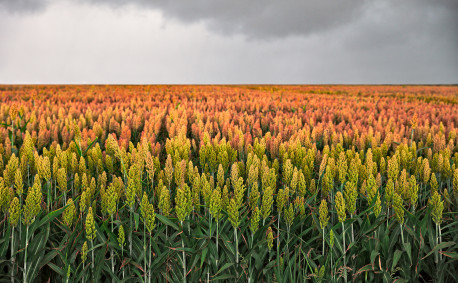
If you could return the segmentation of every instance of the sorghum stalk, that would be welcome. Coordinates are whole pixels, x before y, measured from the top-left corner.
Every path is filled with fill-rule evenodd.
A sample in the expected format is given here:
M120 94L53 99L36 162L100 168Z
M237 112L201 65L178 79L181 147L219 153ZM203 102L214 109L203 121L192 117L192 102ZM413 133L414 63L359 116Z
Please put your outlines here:
M152 250L152 235L150 234L149 256L148 271L148 282L151 282L151 267L152 253L151 248Z
M122 276L124 280L125 275L125 271L123 267L122 270ZM121 249L122 259L123 257L123 245L121 245Z
M121 263L123 262L123 248L125 240L124 227L121 225L118 229L118 243L121 247ZM124 279L124 269L121 264L122 274L122 278Z
M387 205L387 217L386 215L387 220L386 218L387 224L387 229L388 231L389 223L389 205Z
M331 275L333 282L334 280L334 275L333 260L332 256L333 254L334 238L334 233L332 229L331 228L330 235L330 246L331 262Z
M95 277L94 270L95 266L94 259L94 250L93 241L92 239L90 240L91 244L91 255L92 261L91 265L92 273L93 280L95 283Z
M11 255L12 261L11 278L11 282L14 283L14 266L15 258L13 257L14 251L14 225L12 228L11 246Z
M279 260L280 256L279 246L280 236L280 229L279 231L280 225L280 211L278 214L277 230L277 235L278 233L277 240L277 257Z
M211 242L211 238L212 234L211 232L212 224L212 213L209 213L209 239ZM207 271L207 282L209 282L209 274L210 268L208 268Z
M351 230L352 242L354 242L354 235L353 222L351 224ZM350 214L350 219L352 219L352 214Z
M23 279L25 283L27 283L27 255L28 239L28 233L29 225L27 225L26 228L26 242L24 250L25 250L24 264Z
M324 233L324 228L321 230L323 231L322 234L322 248L323 246L322 251L323 256L324 256L325 248L325 242L324 237L325 231Z
M144 231L143 240L144 256L144 270L146 280L148 278L147 265L147 258L146 253L147 249L146 244L146 225L144 222L144 226L143 233Z
M401 232L401 236L402 244L404 244L403 230L403 226L400 222L399 226L400 225Z
M238 266L239 261L238 248L237 230L238 229L234 228L235 243L236 253L236 263Z
M344 265L344 278L345 282L347 282L347 278L346 263L346 254L345 237L345 231L344 222L342 222L343 236L343 249Z
M129 240L129 254L132 258L132 238L133 222L133 210L131 206L130 211L130 223Z
M216 253L217 251L216 256L216 266L218 269L218 258L219 260L218 251L218 222L220 221L217 221L216 237Z
M439 242L438 244L442 243L441 234L441 229L440 224L438 224L439 238ZM440 250L439 256L441 261L442 261L442 247Z
M112 248L110 252L111 254L111 262L112 272L114 275L114 253ZM113 215L111 215L111 229L113 234L114 234L113 223ZM112 282L114 282L114 278L113 277Z
M46 184L47 186L47 209L49 213L50 209L50 205L52 208L52 203L51 205L52 200L51 189L51 185L49 181L48 180Z
M325 239L324 241L325 228L327 225L329 220L328 213L327 203L325 199L324 198L321 202L319 209L319 216L320 226L323 231L322 235L323 239L323 253L322 253L324 256L325 246Z
M182 233L182 246L183 250L182 252L183 258L182 262L183 272L183 282L186 283L186 261L184 247L184 229L181 230L183 230ZM183 229L184 228L183 225L183 221L181 221L181 225Z

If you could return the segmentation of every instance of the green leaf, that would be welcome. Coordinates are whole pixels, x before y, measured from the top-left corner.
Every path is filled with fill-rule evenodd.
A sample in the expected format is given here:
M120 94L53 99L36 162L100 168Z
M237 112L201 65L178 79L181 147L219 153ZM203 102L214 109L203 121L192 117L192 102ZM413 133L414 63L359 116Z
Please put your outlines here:
M454 252L449 252L446 251L442 252L443 255L451 258L455 260L457 260L458 258L458 253Z
M138 213L136 211L134 214L135 230L138 230L139 223L139 219L140 217Z
M206 248L202 251L201 258L201 262L200 266L202 269L202 266L208 251L208 248Z
M78 156L82 156L82 152L77 142L74 140L74 144L75 144L77 150Z
M173 228L178 231L181 231L181 229L174 223L168 218L162 215L158 214L156 214L156 218L164 224Z
M398 250L397 249L394 253L392 265L391 270L394 271L394 269L396 266L402 254L402 251Z
M380 254L380 253L375 250L372 250L371 253L370 260L372 265L373 265L375 260L376 256Z
M225 263L221 268L215 275L217 275L221 273L221 272L234 265L234 263Z
M410 261L410 265L412 265L411 247L411 246L410 242L406 242L405 244L404 242L404 250L406 251Z
M455 244L455 242L442 242L434 247L429 253L422 258L422 260L426 258L432 254L440 249L444 249L448 247L456 245Z
M9 225L7 225L7 229L5 234L3 236L3 243L0 248L0 257L2 258L6 257L6 254L8 250L10 238L11 236L11 226Z
M69 204L67 204L67 205L57 210L50 212L43 217L40 221L38 225L38 227L40 227L50 222L56 218L56 217L60 216Z
M233 275L229 274L224 274L220 275L212 279L212 281L225 280L229 279L233 279L237 278Z
M84 151L84 155L86 155L88 151L94 144L98 139L98 137L96 137L88 146L86 150Z

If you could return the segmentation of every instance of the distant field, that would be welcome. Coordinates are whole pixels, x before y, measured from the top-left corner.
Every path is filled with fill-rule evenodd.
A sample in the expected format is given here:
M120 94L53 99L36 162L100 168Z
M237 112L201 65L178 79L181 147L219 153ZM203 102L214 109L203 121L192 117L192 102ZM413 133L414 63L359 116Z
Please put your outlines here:
M305 282L366 282L458 282L458 234L458 86L258 85L213 86L209 85L98 86L80 85L0 86L0 282Z

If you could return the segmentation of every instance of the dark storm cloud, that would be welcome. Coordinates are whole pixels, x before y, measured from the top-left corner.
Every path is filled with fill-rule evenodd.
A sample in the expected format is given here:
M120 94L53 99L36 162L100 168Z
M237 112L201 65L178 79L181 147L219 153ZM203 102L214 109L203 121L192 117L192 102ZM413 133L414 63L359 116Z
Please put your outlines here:
M17 12L35 12L43 10L47 5L49 1L45 0L0 0L0 11Z
M225 34L243 34L255 38L283 37L291 35L305 35L326 30L338 26L346 24L357 18L364 12L364 0L347 1L343 0L323 1L325 0L294 1L288 0L284 1L268 0L235 0L231 1L217 0L173 1L159 1L137 0L133 1L113 0L83 0L93 3L102 3L116 7L128 4L132 4L147 8L159 9L166 18L172 18L186 23L199 22L204 22L209 29Z

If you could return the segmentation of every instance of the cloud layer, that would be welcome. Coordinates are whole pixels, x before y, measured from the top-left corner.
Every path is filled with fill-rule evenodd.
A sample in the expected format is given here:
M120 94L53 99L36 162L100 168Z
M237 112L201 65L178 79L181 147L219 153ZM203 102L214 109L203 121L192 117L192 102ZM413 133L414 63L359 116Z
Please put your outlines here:
M331 1L280 1L264 0L242 1L199 0L193 1L150 1L92 0L42 1L22 0L10 1L0 0L0 37L4 39L0 47L0 83L24 82L51 83L307 83L457 83L458 71L458 2L454 0L354 1L335 0Z

